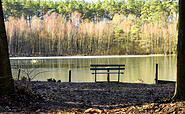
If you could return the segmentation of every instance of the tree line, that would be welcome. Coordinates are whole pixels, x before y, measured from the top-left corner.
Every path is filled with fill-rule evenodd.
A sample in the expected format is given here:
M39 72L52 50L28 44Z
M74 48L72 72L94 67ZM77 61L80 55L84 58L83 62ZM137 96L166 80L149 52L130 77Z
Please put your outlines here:
M89 2L70 0L53 2L51 1L37 1L27 0L20 1L10 0L3 0L3 7L7 34L9 47L9 53L14 56L39 56L62 55L115 55L138 54L169 54L176 53L177 37L177 31L176 26L178 15L178 4L176 1L162 0L164 1L158 0L131 0L123 1L106 0L102 2L98 1L97 3L87 3Z

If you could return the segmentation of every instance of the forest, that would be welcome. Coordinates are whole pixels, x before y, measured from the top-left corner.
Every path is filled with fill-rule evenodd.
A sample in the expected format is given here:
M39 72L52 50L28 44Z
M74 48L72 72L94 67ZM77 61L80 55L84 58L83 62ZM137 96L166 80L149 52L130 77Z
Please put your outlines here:
M102 2L91 3L84 1L69 0L53 2L54 1L30 0L2 0L3 9L9 48L9 52L11 56L47 56L70 55L126 55L159 54L176 54L177 48L177 31L178 13L178 2L175 0L119 0L121 1L113 0L105 0Z

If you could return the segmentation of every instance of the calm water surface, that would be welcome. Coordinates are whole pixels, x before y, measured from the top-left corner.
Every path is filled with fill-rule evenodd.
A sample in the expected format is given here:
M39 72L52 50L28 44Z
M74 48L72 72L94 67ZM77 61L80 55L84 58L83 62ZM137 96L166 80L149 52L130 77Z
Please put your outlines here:
M90 64L125 64L125 73L121 74L120 78L121 82L129 82L133 83L134 82L138 79L142 79L145 83L154 83L156 67L156 63L160 64L159 65L159 79L164 80L176 80L176 56L72 56L70 57L14 57L10 58L13 77L16 79L18 75L18 69L21 69L20 75L25 77L29 76L33 78L33 80L45 81L49 78L55 78L56 80L60 80L63 82L67 82L68 80L68 71L71 70L72 72L72 81L75 82L94 82L94 75L91 74L90 68ZM98 81L106 81L106 74L103 74L99 75L98 73L97 80ZM112 81L116 81L117 79L117 75L113 74L110 75Z

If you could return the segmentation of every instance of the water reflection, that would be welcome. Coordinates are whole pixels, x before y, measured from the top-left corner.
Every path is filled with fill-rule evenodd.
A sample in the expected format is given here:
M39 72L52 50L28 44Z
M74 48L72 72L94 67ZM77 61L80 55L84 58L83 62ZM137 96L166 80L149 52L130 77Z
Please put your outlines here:
M71 69L72 71L72 81L75 82L94 82L94 75L91 74L90 68L90 64L124 64L126 65L125 70L126 68L125 73L120 76L120 81L123 82L134 82L138 79L142 79L145 83L154 83L155 73L155 67L157 62L159 65L159 79L168 80L175 80L176 78L176 56L119 56L115 57L111 56L107 57L108 56L104 57L100 56L102 57L72 57L66 58L68 57L51 58L53 57L47 58L11 58L12 73L14 78L17 78L18 70L19 69L21 69L21 76L26 76L24 71L31 71L35 69L33 73L32 71L32 76L40 72L44 72L45 73L41 73L32 80L36 80L45 81L49 78L55 78L56 80L60 80L63 82L67 82L68 80L68 70ZM98 75L97 80L102 81L106 81L106 75ZM117 75L115 74L110 74L111 78L109 78L113 81L117 81ZM32 60L36 61L38 62L32 62L34 61Z

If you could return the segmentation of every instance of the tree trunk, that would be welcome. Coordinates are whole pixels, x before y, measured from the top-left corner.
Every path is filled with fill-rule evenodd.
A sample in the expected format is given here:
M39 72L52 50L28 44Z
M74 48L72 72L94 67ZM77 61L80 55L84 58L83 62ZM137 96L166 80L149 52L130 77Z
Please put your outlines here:
M1 0L0 1L0 95L3 95L12 93L14 89L13 81L11 71L9 58L8 49L7 40L4 21L3 15L2 6Z
M178 99L180 99L185 100L185 89L184 91L185 87L185 21L184 23L185 17L185 0L179 0L179 22L178 37L177 54L177 75L176 86L175 93L173 98Z

